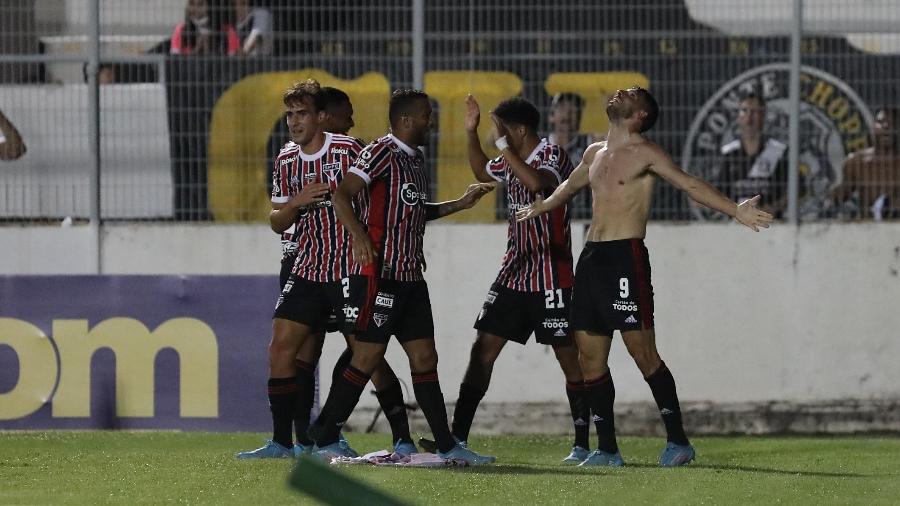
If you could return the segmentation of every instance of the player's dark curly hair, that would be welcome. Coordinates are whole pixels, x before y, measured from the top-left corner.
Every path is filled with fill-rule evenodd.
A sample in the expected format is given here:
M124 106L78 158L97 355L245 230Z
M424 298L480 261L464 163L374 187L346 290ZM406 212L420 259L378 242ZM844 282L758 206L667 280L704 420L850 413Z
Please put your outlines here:
M529 101L521 97L514 97L502 101L493 111L497 116L505 122L526 126L531 132L536 133L539 127L540 121L540 114L536 107Z
M332 110L337 106L350 101L349 96L342 90L332 87L327 86L321 88L324 98L325 104L324 108L327 110Z
M307 80L295 83L284 92L283 99L284 104L288 106L293 103L302 102L307 102L313 105L316 112L323 111L326 106L326 97L320 84L316 79L309 78Z
M420 100L429 100L428 95L424 91L413 89L398 89L393 92L390 99L389 108L389 120L392 126L404 115L409 115L414 105Z

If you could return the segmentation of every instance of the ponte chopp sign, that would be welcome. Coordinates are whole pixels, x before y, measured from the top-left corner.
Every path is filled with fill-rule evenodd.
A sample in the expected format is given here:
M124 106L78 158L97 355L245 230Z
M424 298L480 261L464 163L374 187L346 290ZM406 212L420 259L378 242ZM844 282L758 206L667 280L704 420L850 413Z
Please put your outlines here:
M813 67L802 66L800 78L800 195L799 210L801 218L816 218L828 213L828 191L842 179L842 164L847 155L869 146L873 118L869 108L849 85L835 76ZM790 68L787 63L775 63L755 67L744 72L725 83L703 105L691 124L682 152L682 165L686 170L714 181L722 147L738 137L737 118L741 97L747 93L754 93L766 100L767 110L765 125L766 134L784 143L788 143L789 115L789 82Z

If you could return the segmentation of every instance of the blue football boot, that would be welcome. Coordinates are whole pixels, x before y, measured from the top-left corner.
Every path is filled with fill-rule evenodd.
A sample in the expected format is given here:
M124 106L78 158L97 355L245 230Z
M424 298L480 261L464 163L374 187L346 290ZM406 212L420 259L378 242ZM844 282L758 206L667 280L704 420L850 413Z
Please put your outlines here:
M562 462L565 464L576 465L581 463L589 457L590 451L586 449L579 446L574 446L568 456L564 458Z
M292 449L287 448L272 440L267 440L264 446L255 450L236 453L236 457L239 459L264 458L290 458L294 456Z
M675 467L685 465L694 460L695 456L695 451L692 445L679 445L669 442L660 454L659 463L660 467Z
M624 466L624 462L620 453L619 452L613 453L609 453L598 449L590 453L584 461L577 465L584 467L602 466L613 467L620 467Z

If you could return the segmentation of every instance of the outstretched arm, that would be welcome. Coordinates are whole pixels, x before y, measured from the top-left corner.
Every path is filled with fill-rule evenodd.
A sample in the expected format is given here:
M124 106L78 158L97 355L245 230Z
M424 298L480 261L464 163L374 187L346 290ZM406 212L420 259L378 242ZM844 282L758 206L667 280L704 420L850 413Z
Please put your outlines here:
M489 160L487 156L482 149L480 140L478 136L477 129L480 122L480 108L475 98L471 94L466 97L466 104L465 127L467 134L467 149L469 164L473 174L477 181L484 183L492 182L496 180L487 173L486 166Z
M443 217L472 207L485 195L495 189L496 185L491 183L478 183L469 185L465 193L459 199L438 203L426 202L426 219L429 221Z
M605 145L605 140L591 145L586 150L580 163L567 179L555 189L551 196L544 200L538 195L535 203L519 210L516 214L517 221L523 221L534 218L545 212L552 210L566 203L580 190L589 184L589 169L598 151Z
M368 265L375 261L376 253L373 245L364 227L357 218L352 207L352 199L368 185L363 178L352 172L348 172L344 177L332 196L332 204L337 218L350 234L354 261L361 265Z
M732 201L714 187L705 181L687 173L677 166L668 154L658 146L652 144L649 148L649 169L679 189L686 192L690 198L699 203L728 215L755 231L759 231L759 228L768 228L773 219L772 215L757 208L761 196L758 195L739 204Z

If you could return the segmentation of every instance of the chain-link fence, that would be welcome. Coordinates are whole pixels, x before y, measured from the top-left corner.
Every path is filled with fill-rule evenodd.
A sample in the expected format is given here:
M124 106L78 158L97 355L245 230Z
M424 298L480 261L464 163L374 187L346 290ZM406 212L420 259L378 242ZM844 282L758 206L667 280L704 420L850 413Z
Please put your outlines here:
M719 0L560 1L514 0L343 0L294 2L289 0L0 0L0 106L5 158L15 158L17 136L28 149L22 157L0 162L0 220L32 221L92 218L92 203L99 204L98 219L253 221L266 216L271 160L286 138L280 94L293 81L311 77L349 92L355 109L353 134L370 141L387 131L387 97L394 88L421 86L433 97L439 121L427 152L431 161L433 198L454 198L472 178L466 161L463 116L465 95L472 92L486 111L508 96L521 94L539 106L543 116L542 133L578 160L586 145L606 135L605 103L611 91L636 84L649 87L663 107L658 125L648 134L688 170L709 179L735 199L762 193L765 205L785 219L794 209L801 220L896 217L900 199L900 157L896 156L897 80L900 75L900 9L890 0L804 0L802 24L796 23L792 2ZM667 184L659 183L652 218L679 220L712 218ZM502 197L459 218L484 222L505 215ZM577 197L575 216L589 217L589 194ZM799 68L799 99L790 100L791 70ZM489 121L483 121L481 132L490 155ZM802 68L792 66L792 49L799 51ZM800 134L791 142L791 124Z

